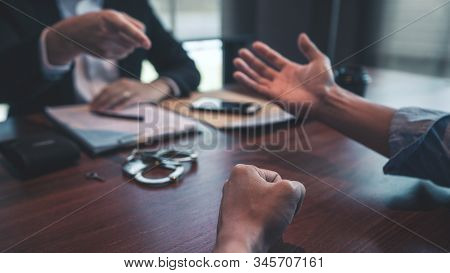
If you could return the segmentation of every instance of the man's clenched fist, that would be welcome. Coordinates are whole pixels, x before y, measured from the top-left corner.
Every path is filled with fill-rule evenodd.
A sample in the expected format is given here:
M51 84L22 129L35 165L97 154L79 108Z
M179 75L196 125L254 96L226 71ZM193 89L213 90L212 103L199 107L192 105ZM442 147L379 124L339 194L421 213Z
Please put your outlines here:
M223 195L220 212L218 226L217 240L215 248L215 252L265 252L274 243L281 238L283 232L291 222L296 212L299 208L306 192L304 187L301 183L282 179L278 173L271 171L260 169L254 166L241 165L237 165L233 170L229 179L223 189Z

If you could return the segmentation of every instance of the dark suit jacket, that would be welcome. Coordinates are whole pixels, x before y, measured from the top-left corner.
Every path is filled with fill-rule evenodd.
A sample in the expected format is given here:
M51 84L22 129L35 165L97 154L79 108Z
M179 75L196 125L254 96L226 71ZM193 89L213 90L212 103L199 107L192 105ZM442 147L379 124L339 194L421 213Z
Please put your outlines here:
M33 113L42 110L45 106L56 105L73 104L76 100L71 70L59 81L51 82L44 79L41 68L39 49L39 37L46 25L50 26L61 20L55 0L8 0L7 2L18 10L0 2L0 102L10 103L10 115ZM149 51L139 49L126 58L119 62L121 76L134 78L141 75L141 65L143 60L147 59L153 64L159 75L171 78L178 84L183 95L188 95L190 91L196 89L200 80L200 76L193 62L179 44L169 33L165 31L146 0L105 0L104 8L112 9L124 12L145 23L148 35L152 41L152 47Z

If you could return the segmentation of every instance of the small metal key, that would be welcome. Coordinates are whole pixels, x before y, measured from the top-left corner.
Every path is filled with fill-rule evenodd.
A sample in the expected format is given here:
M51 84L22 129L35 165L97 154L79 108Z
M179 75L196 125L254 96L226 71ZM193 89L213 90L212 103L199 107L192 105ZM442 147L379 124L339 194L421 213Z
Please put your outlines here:
M106 180L104 179L97 174L99 173L94 172L90 172L85 174L85 178L89 180L95 180L100 182L104 182Z

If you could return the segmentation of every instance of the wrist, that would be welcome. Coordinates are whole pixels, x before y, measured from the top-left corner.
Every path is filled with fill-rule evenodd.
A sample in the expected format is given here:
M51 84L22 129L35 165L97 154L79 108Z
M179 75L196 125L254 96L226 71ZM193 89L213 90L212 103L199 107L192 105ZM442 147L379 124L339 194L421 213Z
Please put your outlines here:
M149 88L154 89L156 92L157 99L156 99L158 102L163 100L167 98L171 95L172 91L170 85L163 79L158 79L148 84Z
M338 85L334 83L328 90L321 95L315 115L316 119L322 122L326 122L329 116L335 114L342 108L346 101L349 97L350 93Z
M270 248L265 240L262 230L258 227L251 228L251 225L242 225L242 227L235 227L227 231L223 229L218 232L216 244L213 252L232 253L256 253L265 252Z
M66 65L73 61L81 52L78 47L74 45L71 41L68 41L66 37L64 37L53 28L49 28L43 31L46 31L44 41L46 45L48 60L51 65L59 66L60 65Z
M253 252L251 248L242 241L233 239L227 240L220 239L222 240L217 239L216 245L215 246L213 252L218 253L251 253Z

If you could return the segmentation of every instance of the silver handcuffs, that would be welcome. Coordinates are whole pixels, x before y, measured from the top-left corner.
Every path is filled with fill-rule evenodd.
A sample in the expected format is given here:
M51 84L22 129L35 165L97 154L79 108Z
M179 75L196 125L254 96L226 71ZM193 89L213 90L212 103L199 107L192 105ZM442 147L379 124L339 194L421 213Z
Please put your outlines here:
M167 150L165 149L157 151L145 150L139 150L135 149L127 159L122 168L125 175L136 180L137 182L155 186L163 186L178 182L185 172L185 164L192 164L197 162L198 154L195 152L188 150L180 151L182 150ZM145 177L144 174L146 174L157 167L173 171L166 177L153 179Z

